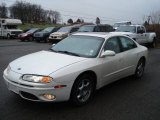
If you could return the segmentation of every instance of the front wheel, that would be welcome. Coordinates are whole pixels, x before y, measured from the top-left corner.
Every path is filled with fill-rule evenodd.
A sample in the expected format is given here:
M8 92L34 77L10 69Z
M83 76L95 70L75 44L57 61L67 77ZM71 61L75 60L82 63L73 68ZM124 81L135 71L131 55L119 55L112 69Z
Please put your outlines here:
M80 76L75 82L72 89L71 96L71 100L74 104L79 106L82 105L86 104L92 97L94 92L95 86L94 88L95 84L95 81L94 83L93 77L87 74L83 74L85 75Z
M28 40L31 41L33 41L33 37L31 35Z
M145 64L145 60L141 58L138 63L136 69L135 73L135 77L138 79L142 77L144 72Z

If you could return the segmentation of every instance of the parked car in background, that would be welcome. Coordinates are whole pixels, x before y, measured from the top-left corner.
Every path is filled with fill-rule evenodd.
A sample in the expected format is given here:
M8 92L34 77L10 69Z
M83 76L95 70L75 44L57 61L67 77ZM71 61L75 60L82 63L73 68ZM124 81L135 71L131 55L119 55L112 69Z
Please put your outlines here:
M112 26L107 24L101 25L103 24L99 25L85 25L79 28L78 32L113 32L114 30Z
M132 24L131 21L121 21L123 22L118 22L113 25L115 26L113 26L115 30L119 27L125 25L131 25Z
M68 26L60 28L58 31L51 34L50 35L48 40L50 41L48 42L56 42L61 40L65 38L70 34L75 32L78 31L78 30L80 26L81 25L75 25L71 26Z
M117 28L116 32L120 34L129 36L130 37L136 41L140 44L146 44L146 43L150 45L151 47L155 47L156 45L156 34L155 32L151 32L147 33L145 27L141 25L126 25L122 26L119 26L121 27Z
M37 43L38 42L42 41L47 42L50 34L55 32L61 28L59 27L49 27L47 28L46 28L43 30L39 32L36 32L34 35L34 39Z
M42 30L42 29L37 28L33 28L28 31L19 35L18 38L22 41L28 40L29 41L33 41L34 39L33 35L35 35L33 34Z
M126 36L115 33L75 33L66 38L55 45L49 50L37 52L17 59L11 62L8 66L4 71L3 77L8 88L10 90L20 95L22 98L33 101L40 101L53 102L71 100L74 104L79 105L83 105L88 102L93 97L94 91L110 83L127 76L134 75L137 79L142 77L147 60L148 51L146 47L140 45L132 39Z
M33 28L27 28L23 30L23 34L24 33L30 30L31 29Z

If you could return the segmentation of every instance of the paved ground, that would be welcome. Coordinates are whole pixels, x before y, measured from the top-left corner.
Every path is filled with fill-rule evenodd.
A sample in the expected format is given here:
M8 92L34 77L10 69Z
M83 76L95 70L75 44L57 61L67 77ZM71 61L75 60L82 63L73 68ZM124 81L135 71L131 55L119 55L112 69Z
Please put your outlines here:
M84 106L78 108L73 106L67 102L59 103L40 103L27 101L22 99L18 96L7 90L2 77L3 71L7 66L9 62L10 62L18 57L34 52L41 50L50 48L51 46L50 44L29 42L20 42L16 40L0 40L0 120L160 120L160 49L149 49L149 59L144 76L141 80L136 80L131 77L126 78L118 81L107 86L99 90L95 95L94 99L88 104Z

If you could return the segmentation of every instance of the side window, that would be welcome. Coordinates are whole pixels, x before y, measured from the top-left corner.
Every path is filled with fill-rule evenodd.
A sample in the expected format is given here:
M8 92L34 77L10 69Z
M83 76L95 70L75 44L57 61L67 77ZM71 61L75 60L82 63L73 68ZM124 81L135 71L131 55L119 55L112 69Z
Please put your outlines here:
M115 52L116 53L120 53L121 51L119 41L120 40L116 37L112 37L114 38L110 38L109 41L108 39L104 47L104 50L111 50Z
M139 27L137 27L137 32L138 34L141 30L141 28Z
M145 33L145 28L143 27L141 27L143 33Z
M125 51L136 48L137 46L134 41L126 37L120 37L120 40L122 45L123 51Z
M95 26L94 31L95 32L100 32L100 30L99 26Z
M104 26L99 26L100 30L100 32L106 32L106 27Z

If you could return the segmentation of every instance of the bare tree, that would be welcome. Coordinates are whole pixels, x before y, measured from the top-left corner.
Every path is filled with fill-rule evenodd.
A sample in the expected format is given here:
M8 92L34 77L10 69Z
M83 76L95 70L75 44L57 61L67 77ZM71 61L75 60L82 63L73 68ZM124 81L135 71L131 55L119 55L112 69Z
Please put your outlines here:
M68 24L73 24L73 20L70 18L69 20L68 18L68 22L67 20Z
M47 23L45 22L50 23L54 23L56 24L59 20L60 22L60 13L56 11L50 10L45 10L39 5L33 4L26 2L20 1L16 1L10 8L10 14L12 18L16 18L21 19L23 23Z
M6 18L7 16L8 11L5 3L2 3L0 6L0 18Z
M100 24L100 18L98 16L96 19L96 24Z
M153 12L147 17L149 17L148 20L151 21L152 24L160 24L160 11L155 11L157 12Z

